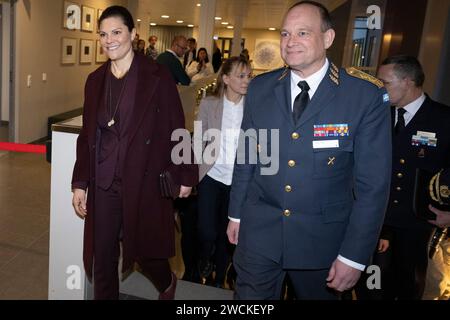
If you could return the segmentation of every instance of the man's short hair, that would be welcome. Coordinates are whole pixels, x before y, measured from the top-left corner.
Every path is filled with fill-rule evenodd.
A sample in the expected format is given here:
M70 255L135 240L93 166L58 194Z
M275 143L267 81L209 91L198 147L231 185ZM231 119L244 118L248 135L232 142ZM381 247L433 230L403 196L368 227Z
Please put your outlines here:
M387 65L394 64L394 71L396 75L400 78L408 78L414 81L416 87L422 87L425 81L425 77L423 69L418 59L412 56L404 55L399 55L395 56L389 57L382 62L382 65Z
M306 1L301 1L296 3L292 6L289 8L288 12L292 10L292 9L301 5L310 5L314 6L319 9L322 21L322 32L325 32L333 28L333 24L332 21L331 16L328 10L325 6L318 2L305 0Z
M188 38L187 41L192 43L196 43L196 39L194 38Z

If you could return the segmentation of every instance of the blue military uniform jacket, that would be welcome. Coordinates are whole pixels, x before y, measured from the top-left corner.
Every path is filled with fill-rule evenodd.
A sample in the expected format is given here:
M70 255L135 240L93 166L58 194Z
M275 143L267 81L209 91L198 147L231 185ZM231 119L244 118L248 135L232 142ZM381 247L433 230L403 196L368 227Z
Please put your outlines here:
M386 215L385 224L387 228L392 227L403 228L432 227L427 221L417 218L413 210L415 181L417 168L432 173L436 173L442 168L450 167L450 107L446 106L434 101L427 96L423 104L409 123L398 135L393 137L393 160L392 181L389 202ZM395 119L395 111L392 110L393 120Z
M339 255L361 264L368 263L375 247L383 220L388 198L391 172L391 117L387 93L379 81L355 69L341 70L331 63L329 69L296 126L293 121L291 105L291 82L289 69L280 69L257 77L251 82L246 99L242 130L255 129L259 134L256 142L246 138L247 143L240 143L233 179L229 211L230 217L240 219L239 241L238 246L282 263L286 269L327 269ZM267 164L263 155L273 149L272 144L279 144L279 156L273 161L279 161L278 173L274 175L262 175L260 169L266 169L272 164ZM249 158L243 164L239 159L244 151L248 154L256 148L257 156L256 163L251 163ZM273 130L264 144L264 129Z

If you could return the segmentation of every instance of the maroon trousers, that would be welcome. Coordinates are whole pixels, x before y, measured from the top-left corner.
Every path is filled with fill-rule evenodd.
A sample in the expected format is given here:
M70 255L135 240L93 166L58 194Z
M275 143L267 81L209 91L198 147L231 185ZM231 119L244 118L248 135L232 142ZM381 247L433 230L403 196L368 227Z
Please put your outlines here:
M99 187L96 191L95 233L94 246L94 265L93 270L94 300L115 300L119 299L119 273L118 268L120 252L120 244L122 228L122 205L121 184L119 180L114 180L112 186L107 190L103 190ZM161 260L150 260L138 261L143 273L155 286L159 292L163 292L170 286L172 279L171 269L167 259Z

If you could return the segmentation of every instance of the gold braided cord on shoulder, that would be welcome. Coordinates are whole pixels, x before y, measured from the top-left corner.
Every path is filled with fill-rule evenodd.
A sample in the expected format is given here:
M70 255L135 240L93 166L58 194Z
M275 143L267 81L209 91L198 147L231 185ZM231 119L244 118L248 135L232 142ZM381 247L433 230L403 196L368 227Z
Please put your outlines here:
M379 88L383 88L384 86L382 81L364 72L353 67L348 67L350 68L346 68L346 72L350 75L357 78L367 81L368 81L375 85Z

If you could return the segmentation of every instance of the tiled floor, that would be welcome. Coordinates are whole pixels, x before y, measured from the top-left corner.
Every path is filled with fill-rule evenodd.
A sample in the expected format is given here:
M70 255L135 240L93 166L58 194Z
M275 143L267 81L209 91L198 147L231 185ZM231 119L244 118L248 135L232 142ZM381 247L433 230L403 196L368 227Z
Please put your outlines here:
M49 212L50 194L50 166L42 155L11 153L0 152L0 299L47 299L48 271Z

